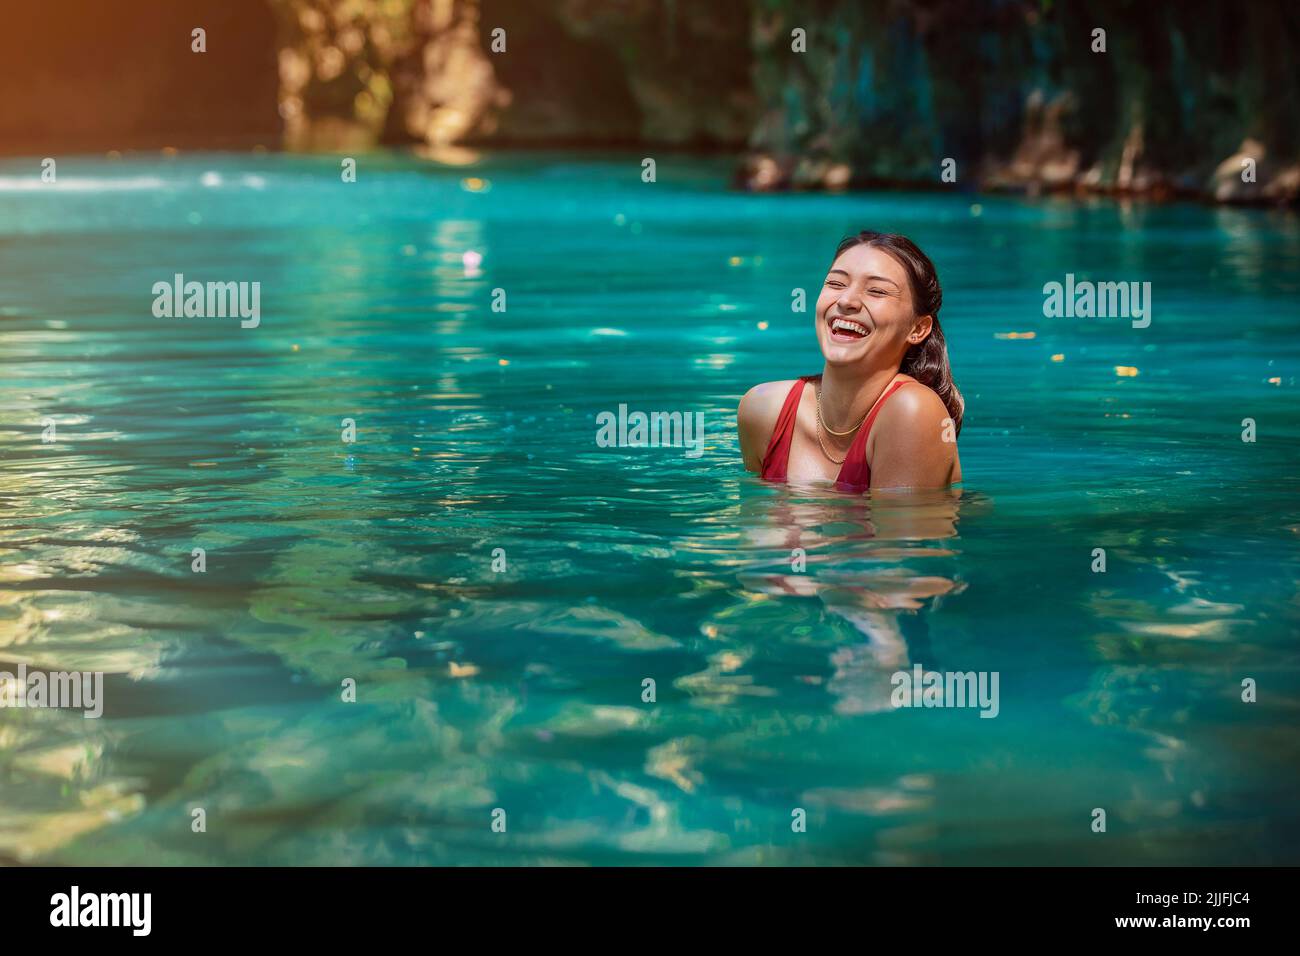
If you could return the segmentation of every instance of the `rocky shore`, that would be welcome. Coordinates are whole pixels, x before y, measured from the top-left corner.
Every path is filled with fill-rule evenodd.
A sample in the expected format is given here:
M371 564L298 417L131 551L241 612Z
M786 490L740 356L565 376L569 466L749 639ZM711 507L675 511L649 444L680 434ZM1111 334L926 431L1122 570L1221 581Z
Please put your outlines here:
M44 4L7 13L11 29L0 32L0 74L24 94L0 106L0 149L28 154L54 149L245 148L345 151L407 144L442 156L455 149L533 147L719 150L737 154L736 186L750 190L837 189L889 185L951 189L1196 198L1229 203L1294 204L1300 196L1300 8L1288 0L1128 4L1095 0L501 0L197 0L180 10L168 0L134 0L145 16L113 17L95 0L65 0L57 21ZM191 50L191 28L207 30L206 52Z

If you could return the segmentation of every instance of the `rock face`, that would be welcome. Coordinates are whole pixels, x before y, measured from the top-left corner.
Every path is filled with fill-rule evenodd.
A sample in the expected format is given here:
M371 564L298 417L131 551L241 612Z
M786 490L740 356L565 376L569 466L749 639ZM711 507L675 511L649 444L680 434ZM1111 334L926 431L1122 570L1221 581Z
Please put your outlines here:
M943 159L955 160L958 184L1034 191L1066 189L1161 195L1203 191L1231 201L1296 200L1292 174L1300 138L1300 73L1294 66L1300 39L1300 7L1286 0L1241 4L1213 0L1192 4L1117 4L1091 0L983 3L790 0L765 4L755 15L756 84L764 110L754 134L756 188L823 186L827 171L847 164L852 182L896 180L939 184ZM1247 137L1272 159L1256 183L1226 185L1221 164ZM792 30L806 29L808 53L791 52Z
M0 148L19 153L61 148L283 145L291 149L361 149L383 144L724 149L743 152L736 183L750 189L830 188L887 183L954 188L1201 195L1229 202L1295 202L1300 190L1300 6L1291 0L1124 3L1105 0L254 0L133 1L148 15L121 17L100 0L66 0L16 7L0 35L0 78L26 94L0 99ZM208 53L190 52L190 29L207 27Z
M417 143L438 147L460 144L589 146L639 144L740 147L748 134L753 101L749 80L748 3L744 0L716 0L693 8L667 0L388 0L270 0L282 26L279 64L281 112L290 149L351 148L359 145Z
M652 144L702 147L743 145L748 134L755 103L750 81L749 0L485 0L481 17L484 29L503 29L510 42L507 52L491 58L497 75L514 95L510 107L501 113L499 124L479 139L486 141L525 143L538 140L582 144Z

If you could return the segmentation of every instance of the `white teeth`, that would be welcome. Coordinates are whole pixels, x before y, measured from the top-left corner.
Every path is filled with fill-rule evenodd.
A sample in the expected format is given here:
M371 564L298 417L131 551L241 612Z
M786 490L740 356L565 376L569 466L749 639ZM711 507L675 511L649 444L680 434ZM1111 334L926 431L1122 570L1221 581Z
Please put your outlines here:
M846 330L856 332L864 336L867 335L867 329L859 323L854 322L840 318L836 318L832 324L833 331Z

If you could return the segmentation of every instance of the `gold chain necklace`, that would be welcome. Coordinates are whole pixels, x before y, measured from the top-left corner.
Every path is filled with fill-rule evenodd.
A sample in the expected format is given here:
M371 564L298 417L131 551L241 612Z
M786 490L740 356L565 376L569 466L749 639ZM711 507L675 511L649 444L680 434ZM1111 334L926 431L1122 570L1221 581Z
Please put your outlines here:
M852 434L858 430L865 421L866 416L854 427L846 431L835 431L826 426L822 417L820 409L820 388L815 390L817 417L818 422L822 429L829 434L839 437L843 437Z
M824 456L833 463L840 465L847 459L847 450L844 457L840 459L833 458L826 449L822 439L822 432L820 418L819 419L816 434L819 445Z
M853 434L865 423L866 415L857 425L847 431L839 432L832 430L825 426L820 407L820 388L815 391L817 425L816 436L823 455L834 464L842 464L847 458L847 450L843 458L836 459L827 451L822 438L822 431L841 437Z
M817 424L816 436L823 455L834 464L842 464L847 458L848 450L842 459L834 459L827 451L823 442L821 434L823 430L830 434L842 437L852 434L860 429L888 387L883 390L861 421L855 427L843 432L836 432L825 426L822 418L820 406L820 388L815 389Z

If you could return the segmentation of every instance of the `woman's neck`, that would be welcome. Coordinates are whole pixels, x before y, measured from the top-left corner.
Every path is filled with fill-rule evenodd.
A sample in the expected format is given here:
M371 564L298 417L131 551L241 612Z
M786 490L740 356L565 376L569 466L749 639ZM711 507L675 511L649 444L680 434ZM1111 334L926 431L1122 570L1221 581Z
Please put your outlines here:
M826 364L822 372L820 402L822 419L827 428L839 431L850 429L862 421L893 378L898 374L898 369L890 368L871 370L857 367L835 366Z

